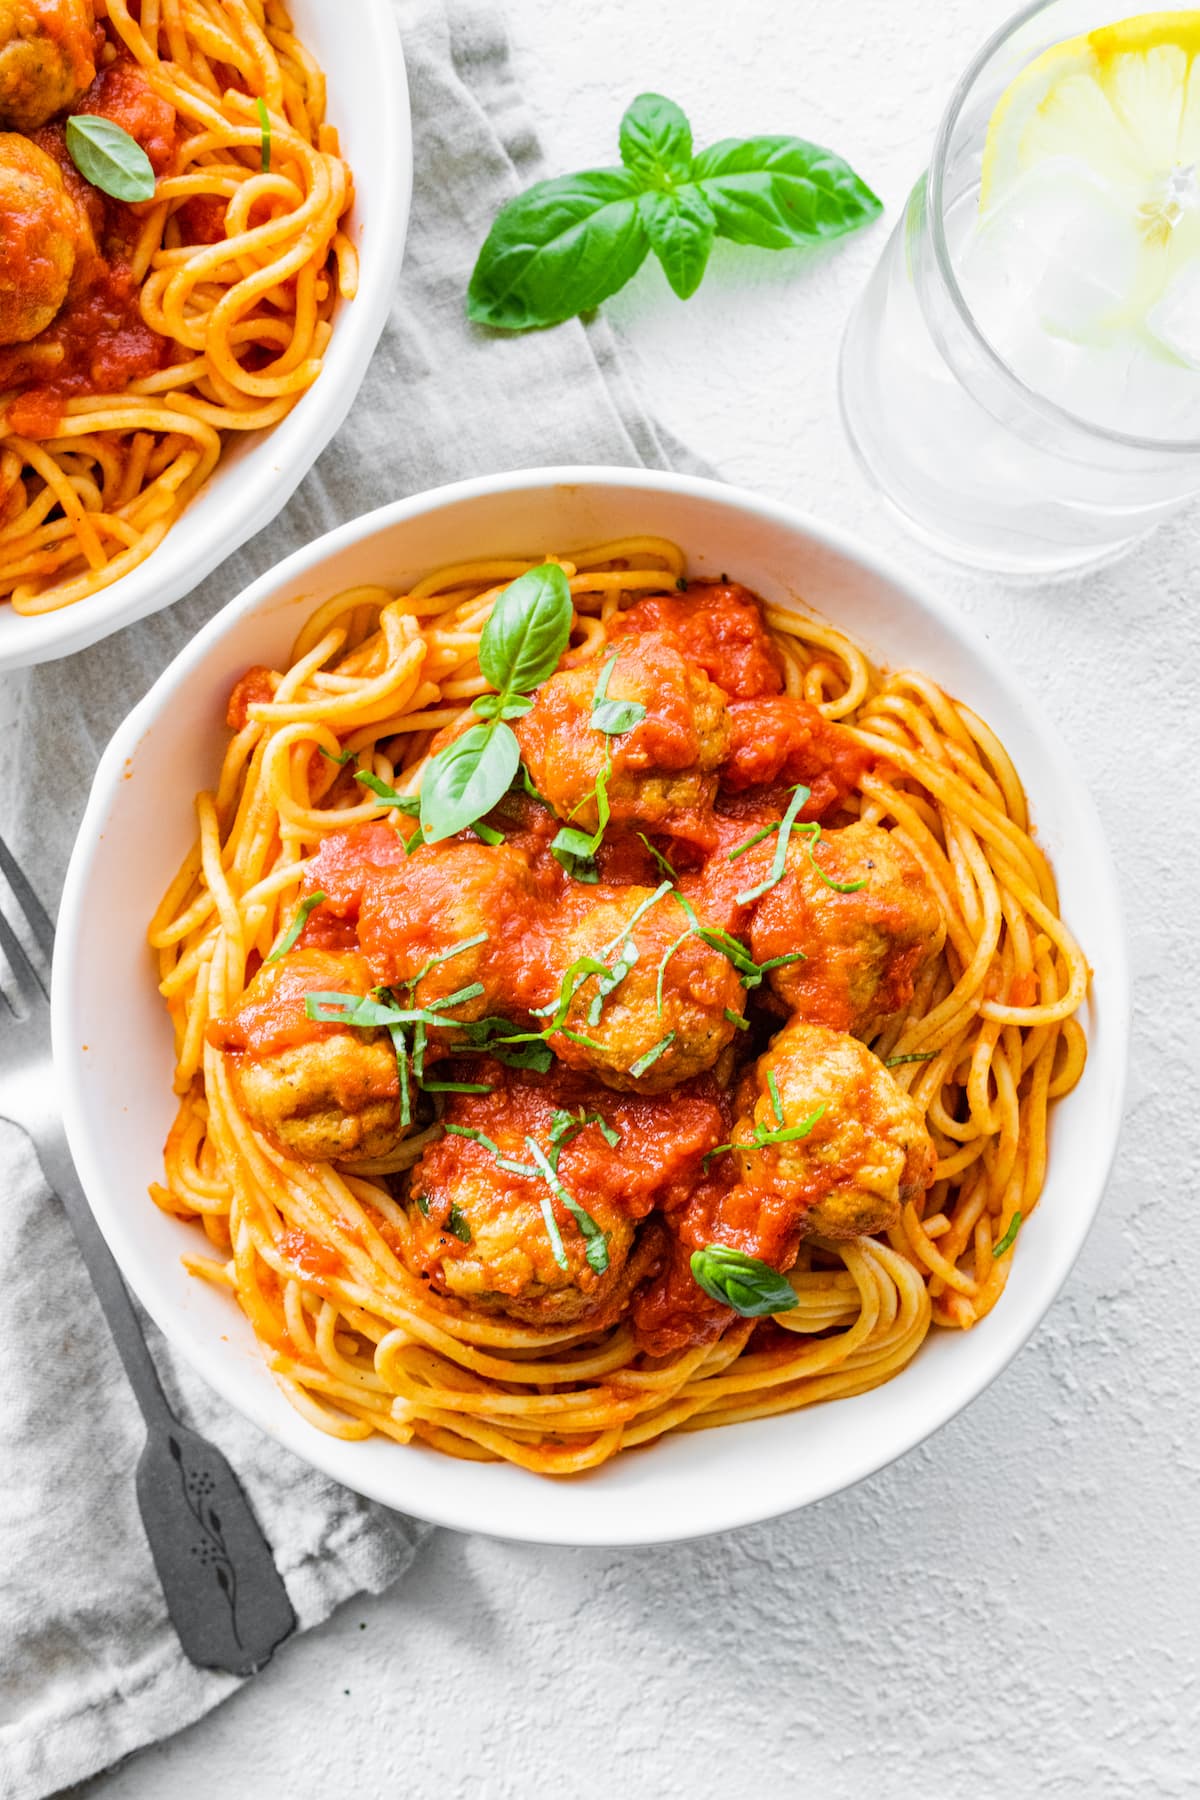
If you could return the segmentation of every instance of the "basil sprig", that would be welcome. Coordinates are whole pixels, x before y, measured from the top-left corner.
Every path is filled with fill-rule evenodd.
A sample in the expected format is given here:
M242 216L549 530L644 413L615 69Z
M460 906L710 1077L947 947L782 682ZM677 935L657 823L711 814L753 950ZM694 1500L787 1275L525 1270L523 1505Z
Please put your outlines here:
M496 691L476 698L473 709L483 722L467 730L433 758L425 772L420 799L420 825L425 843L436 843L472 825L500 801L519 772L520 752L516 737L505 720L522 716L532 703L528 692L552 675L569 641L573 612L568 580L560 565L547 563L527 571L499 593L481 636L478 659L482 673Z
M710 1244L693 1252L690 1261L693 1278L709 1297L747 1318L764 1317L792 1309L798 1304L797 1295L786 1278L762 1260L725 1246Z
M99 115L79 114L67 118L65 133L67 149L77 169L89 183L111 197L124 202L137 202L151 199L155 191L155 174L146 152L130 134L112 120Z
M661 95L646 92L635 99L621 121L619 140L623 168L605 168L541 181L501 209L480 252L468 290L467 313L475 322L509 331L552 325L594 307L623 287L653 250L675 294L688 299L703 278L715 237L772 250L803 246L851 232L880 213L881 202L846 163L832 152L790 135L725 139L694 155L690 124L679 106Z

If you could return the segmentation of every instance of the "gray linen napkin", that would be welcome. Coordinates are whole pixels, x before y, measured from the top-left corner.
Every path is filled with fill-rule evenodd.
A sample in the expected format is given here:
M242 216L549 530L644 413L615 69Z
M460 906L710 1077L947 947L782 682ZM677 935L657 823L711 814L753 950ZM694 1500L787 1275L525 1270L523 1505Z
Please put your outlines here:
M500 202L540 173L538 145L511 76L503 28L490 0L398 0L413 100L417 178L405 266L389 325L346 430L276 522L179 605L69 659L0 679L0 825L44 897L53 908L96 761L114 727L185 641L230 597L289 552L344 520L399 496L477 472L555 462L667 465L662 437L639 410L603 324L502 341L467 326L462 299L474 254ZM57 1200L48 1195L23 1136L0 1124L0 1189L5 1245L0 1331L0 1797L33 1800L184 1726L230 1694L237 1681L187 1664L169 1625L136 1510L132 1475L143 1438L139 1419ZM314 1474L226 1409L153 1337L154 1353L183 1414L221 1445L245 1483L281 1565L302 1629L316 1624L356 1590L377 1591L405 1571L427 1527L368 1503ZM57 829L46 833L47 802Z

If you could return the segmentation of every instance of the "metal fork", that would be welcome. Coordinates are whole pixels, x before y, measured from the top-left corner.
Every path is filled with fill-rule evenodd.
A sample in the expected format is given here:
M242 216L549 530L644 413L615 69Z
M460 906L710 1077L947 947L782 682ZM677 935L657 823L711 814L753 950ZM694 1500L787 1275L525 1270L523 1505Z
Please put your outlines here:
M139 1508L170 1616L185 1654L196 1664L246 1676L266 1664L276 1646L295 1629L295 1615L269 1546L232 1469L216 1447L176 1418L166 1399L124 1282L84 1197L56 1106L47 981L25 950L0 897L0 951L11 972L17 1002L0 993L0 1115L24 1130L35 1148L44 1178L64 1205L148 1430L135 1477ZM0 838L0 869L48 966L55 941L52 923L12 854Z

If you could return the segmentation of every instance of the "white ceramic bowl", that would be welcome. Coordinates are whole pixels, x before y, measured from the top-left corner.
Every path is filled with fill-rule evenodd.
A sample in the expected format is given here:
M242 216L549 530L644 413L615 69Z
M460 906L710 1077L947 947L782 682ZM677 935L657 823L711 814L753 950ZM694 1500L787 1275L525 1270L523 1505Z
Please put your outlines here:
M914 1446L981 1392L1030 1336L1062 1284L1091 1225L1111 1162L1121 1113L1129 998L1123 928L1112 867L1095 811L1052 728L1029 704L989 648L962 620L849 539L786 508L716 483L635 470L565 469L486 477L405 500L354 521L292 556L232 602L188 645L118 731L102 760L71 864L61 912L53 986L55 1055L71 1149L97 1219L133 1289L170 1340L229 1402L326 1473L381 1501L446 1525L516 1539L572 1544L652 1542L699 1535L780 1514L845 1488ZM776 603L802 598L865 642L881 662L923 668L981 713L1001 735L1028 787L1039 837L1056 865L1065 913L1089 955L1095 979L1084 1017L1091 1050L1082 1084L1054 1112L1045 1197L1025 1228L1003 1302L970 1334L935 1334L899 1378L869 1394L781 1417L667 1439L585 1476L556 1482L509 1467L457 1461L423 1448L336 1441L304 1423L277 1391L233 1302L180 1268L180 1254L196 1245L195 1229L166 1217L146 1196L172 1116L172 1036L141 933L195 832L191 794L215 779L226 738L223 716L231 683L255 662L280 666L303 619L332 593L362 582L397 584L448 561L577 547L632 532L662 533L683 544L697 573L730 572Z
M24 618L0 603L0 670L50 660L79 650L180 598L279 512L346 417L386 322L401 263L411 195L413 156L407 79L391 0L353 0L353 29L347 29L346 0L291 0L290 9L300 40L311 50L327 76L327 117L338 129L341 149L354 174L355 198L347 229L360 255L360 284L354 302L337 306L331 340L318 379L281 423L266 432L229 435L214 473L146 561L113 585L80 602L45 615Z

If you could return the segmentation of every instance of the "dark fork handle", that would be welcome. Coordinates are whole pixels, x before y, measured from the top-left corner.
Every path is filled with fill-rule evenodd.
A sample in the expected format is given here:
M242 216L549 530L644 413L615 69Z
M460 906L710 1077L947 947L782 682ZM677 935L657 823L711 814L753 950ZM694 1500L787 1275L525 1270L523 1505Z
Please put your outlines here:
M139 1508L170 1616L185 1654L196 1664L246 1676L267 1662L276 1646L295 1630L296 1618L269 1546L239 1482L223 1455L200 1435L180 1423L169 1406L125 1284L87 1202L64 1141L38 1147L44 1176L62 1201L149 1432L136 1474Z

